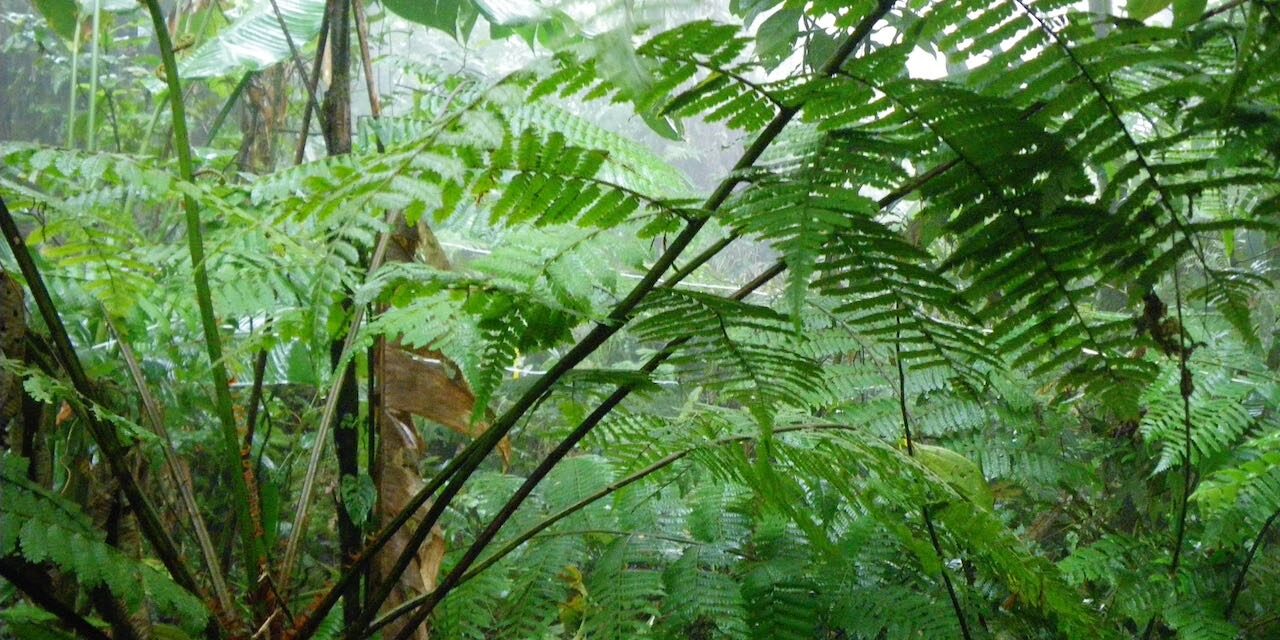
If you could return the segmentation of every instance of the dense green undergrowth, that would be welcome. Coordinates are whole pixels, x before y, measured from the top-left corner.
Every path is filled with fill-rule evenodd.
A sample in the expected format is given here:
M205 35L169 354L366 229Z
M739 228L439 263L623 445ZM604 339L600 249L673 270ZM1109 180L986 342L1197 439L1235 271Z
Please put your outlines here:
M1280 6L1273 2L1003 0L713 3L397 2L354 8L340 0L284 0L182 8L169 24L160 7L74 5L68 0L10 13L8 51L32 64L73 51L112 73L67 81L93 107L66 115L66 146L48 131L0 143L7 297L0 294L4 439L0 467L0 637L29 638L459 638L1271 638L1279 634L1280 372L1274 277L1280 143ZM57 123L15 84L4 97L19 112ZM156 25L168 25L180 52L150 49ZM369 67L384 88L386 113L362 82ZM373 22L365 68L358 33L367 9ZM320 62L315 39L327 37L337 71ZM325 73L309 93L312 56Z

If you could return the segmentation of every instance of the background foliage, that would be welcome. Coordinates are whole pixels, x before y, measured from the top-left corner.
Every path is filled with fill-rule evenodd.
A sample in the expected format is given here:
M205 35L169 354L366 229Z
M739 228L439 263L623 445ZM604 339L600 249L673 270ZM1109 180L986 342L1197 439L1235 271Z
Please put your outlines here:
M31 251L12 240L4 256L0 512L0 637L348 637L526 638L1270 638L1280 634L1280 424L1275 282L1280 8L1273 0L1076 2L1070 0L606 2L252 0L171 5L0 0L0 194ZM342 100L354 114L349 153L336 152ZM181 77L185 118L172 110L165 68ZM227 369L231 406L222 406L218 369ZM150 529L138 486L168 538ZM394 517L405 503L415 516L401 531ZM387 453L398 428L413 445ZM57 316L36 307L45 286ZM348 66L332 43L350 42Z

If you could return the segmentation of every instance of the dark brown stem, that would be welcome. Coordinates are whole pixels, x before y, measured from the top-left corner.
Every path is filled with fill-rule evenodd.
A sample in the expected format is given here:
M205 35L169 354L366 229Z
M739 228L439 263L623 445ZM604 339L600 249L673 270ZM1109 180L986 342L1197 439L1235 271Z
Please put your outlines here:
M252 384L246 409L245 428L242 450L247 452L243 455L250 455L253 447L253 440L256 430L260 408L262 404L265 371L270 348L264 345L255 356Z
M78 637L88 640L112 640L110 636L93 625L71 608L58 599L48 578L38 567L20 558L7 557L0 559L0 576L15 586L36 605L54 615L66 626L75 631Z
M1184 323L1182 298L1178 265L1174 263L1173 268L1176 318L1178 323L1179 341L1179 387L1183 408L1183 485L1176 525L1176 529L1169 574L1176 588L1184 544L1189 501L1193 489L1192 436L1192 423L1190 399L1195 387L1188 365L1189 350L1186 340L1186 327ZM1159 616L1153 616L1145 628L1142 635L1143 640L1149 640L1159 621ZM1188 219L1192 214L1189 209Z
M351 37L350 0L328 0L326 6L331 73L330 86L324 97L322 126L329 156L347 155L352 152L352 129L350 95ZM340 378L333 433L334 454L337 459L340 486L353 482L359 476L359 395L355 360L332 373ZM361 529L352 518L345 501L340 500L337 517L341 563L346 565L359 553L362 543ZM343 594L343 622L346 627L353 625L361 618L362 604L359 580L350 582ZM338 336L330 342L331 367L341 366L346 336ZM341 306L345 316L353 309L351 294L344 292Z
M298 80L306 84L309 95L314 94L318 87L321 69L321 64L328 37L329 14L326 10L322 18L317 45L317 53L313 62L312 70L310 78L303 77ZM308 100L304 107L302 122L294 159L294 165L301 164L304 159L310 130L310 124L313 113L319 111L318 107L313 108L314 100Z
M927 504L921 507L922 518L939 564L939 568L950 602L959 625L964 640L972 640L972 636L959 598L947 569L945 555ZM908 456L915 458L916 452L910 422L905 382L906 376L900 348L901 339L900 330L894 342L894 349L898 378L898 396L901 419Z
M277 0L269 0L275 17L285 39L290 52L291 59L301 80L306 78L306 69L278 5ZM317 110L319 116L319 104L316 94L316 85L309 83L304 83L310 107ZM317 54L318 60L323 54L323 44ZM322 129L326 126L323 118L320 118L320 125Z

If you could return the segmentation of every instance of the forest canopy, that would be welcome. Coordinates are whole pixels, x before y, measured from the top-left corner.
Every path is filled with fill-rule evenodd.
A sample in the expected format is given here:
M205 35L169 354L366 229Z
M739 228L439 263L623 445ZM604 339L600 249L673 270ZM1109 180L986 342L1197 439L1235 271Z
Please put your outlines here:
M1280 227L1280 2L1253 0L0 0L0 561L0 639L471 639L1259 639L1280 637L1280 298L1275 289Z

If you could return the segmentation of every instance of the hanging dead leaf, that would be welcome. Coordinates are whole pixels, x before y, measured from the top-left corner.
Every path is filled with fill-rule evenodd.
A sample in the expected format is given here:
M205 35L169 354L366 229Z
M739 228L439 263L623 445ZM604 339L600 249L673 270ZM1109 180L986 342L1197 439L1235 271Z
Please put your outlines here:
M74 414L73 410L69 403L63 401L59 409L55 422L57 426L60 426L72 418Z
M399 348L389 348L382 363L383 377L383 389L386 410L406 422L404 414L415 415L439 424L457 433L473 438L482 434L489 426L488 419L472 423L471 418L474 410L475 396L456 366L440 353L424 349L410 350ZM509 439L504 437L497 448L505 466L510 464L512 454Z
M378 433L379 450L375 478L378 494L377 516L384 522L398 514L423 487L420 463L428 452L413 422L413 415L429 420L462 435L474 438L484 433L490 426L488 419L473 422L476 398L457 365L440 352L424 349L411 349L396 341L381 343L377 349L376 378L380 382ZM412 565L397 580L383 608L390 608L435 588L446 547L443 531L436 525L424 545L414 550ZM425 223L412 228L400 219L388 245L386 262L408 262L420 255L429 264L443 271L450 268L442 249ZM408 537L420 521L420 515L416 515L389 542L376 559L377 582L385 581L397 558L407 551ZM510 441L504 437L497 446L505 467L509 464L512 456ZM429 640L429 631L424 627L416 628L410 637L414 640ZM403 630L395 622L384 631L385 637L398 637Z

